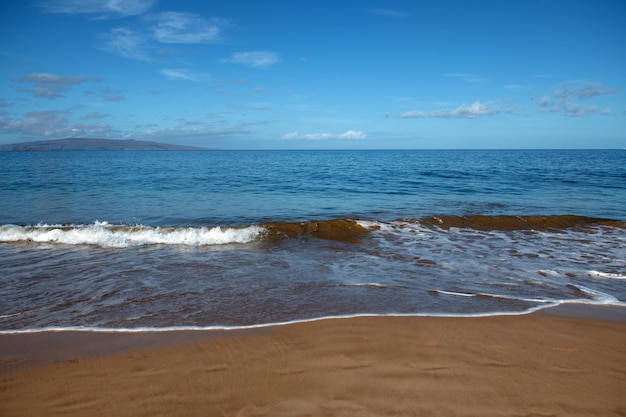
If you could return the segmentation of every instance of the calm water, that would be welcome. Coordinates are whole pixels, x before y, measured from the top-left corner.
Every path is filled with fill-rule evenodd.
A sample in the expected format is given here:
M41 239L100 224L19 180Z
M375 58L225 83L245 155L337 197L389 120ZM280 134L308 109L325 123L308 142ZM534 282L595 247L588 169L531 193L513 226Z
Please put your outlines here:
M352 314L397 314L468 315L522 312L564 302L626 304L626 150L564 151L261 151L0 153L0 331L52 328L146 328L240 326ZM609 223L564 215L618 220ZM549 216L547 220L526 218L520 220L515 216Z

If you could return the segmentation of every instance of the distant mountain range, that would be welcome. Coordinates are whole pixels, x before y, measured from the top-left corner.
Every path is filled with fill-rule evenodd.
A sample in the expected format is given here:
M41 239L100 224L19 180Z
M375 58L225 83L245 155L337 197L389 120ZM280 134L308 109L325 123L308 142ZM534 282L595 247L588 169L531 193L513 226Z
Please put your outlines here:
M129 151L188 150L209 150L206 148L183 146L154 142L131 140L89 139L91 138L66 138L68 139L49 140L0 145L0 151Z

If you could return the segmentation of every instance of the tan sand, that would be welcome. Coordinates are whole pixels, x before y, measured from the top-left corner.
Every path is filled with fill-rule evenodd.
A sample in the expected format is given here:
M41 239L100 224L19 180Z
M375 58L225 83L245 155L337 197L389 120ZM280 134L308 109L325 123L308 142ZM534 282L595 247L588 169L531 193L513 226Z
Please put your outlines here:
M11 335L0 338L3 367L0 376L0 416L453 416L626 416L626 322L540 314L478 318L451 318L387 317L335 319L244 331L159 334L67 334ZM40 361L29 367L32 357ZM57 362L42 366L44 360Z

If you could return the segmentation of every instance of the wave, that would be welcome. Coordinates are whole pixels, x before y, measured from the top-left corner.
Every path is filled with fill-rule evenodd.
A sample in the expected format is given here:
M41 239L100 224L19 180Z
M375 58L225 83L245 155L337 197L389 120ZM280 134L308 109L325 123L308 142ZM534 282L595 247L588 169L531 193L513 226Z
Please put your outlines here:
M97 221L92 224L66 225L56 225L40 224L32 226L0 225L0 242L31 242L72 245L92 245L104 247L119 248L148 245L180 245L195 246L237 244L245 244L262 239L277 240L302 237L302 236L346 242L356 242L372 231L387 232L409 228L413 233L416 227L422 230L447 230L451 228L461 228L485 231L513 231L517 230L554 231L577 228L604 226L626 229L626 222L622 221L569 215L537 216L496 216L475 215L462 217L456 216L444 216L415 219L389 221L341 219L295 222L273 222L255 225L237 226L192 227L176 227L133 225L113 225L106 222ZM621 280L622 276L606 276Z
M122 248L149 245L174 245L197 246L235 244L244 244L265 238L272 240L277 240L305 235L322 239L348 241L354 241L368 231L353 220L330 220L292 223L268 223L263 225L204 227L163 227L139 225L130 226L124 225L115 225L99 221L86 225L56 225L40 224L32 226L4 225L0 226L0 242L7 243L31 242L40 243L74 245L91 245L112 248Z
M265 231L262 227L254 226L235 228L212 227L182 228L138 226L127 226L111 225L106 222L96 222L89 225L48 225L24 226L6 225L0 226L0 242L26 242L53 243L71 245L91 245L114 248L124 248L133 246L152 245L158 244L199 246L208 245L219 245L237 243L248 243L258 238Z
M583 227L590 226L606 226L622 228L626 228L626 222L617 220L571 215L527 216L521 216L501 215L497 216L477 215L471 215L469 216L446 216L423 218L418 220L419 223L426 226L431 226L448 229L451 228L465 228L481 230L497 230L501 231L514 230L527 230L544 231Z

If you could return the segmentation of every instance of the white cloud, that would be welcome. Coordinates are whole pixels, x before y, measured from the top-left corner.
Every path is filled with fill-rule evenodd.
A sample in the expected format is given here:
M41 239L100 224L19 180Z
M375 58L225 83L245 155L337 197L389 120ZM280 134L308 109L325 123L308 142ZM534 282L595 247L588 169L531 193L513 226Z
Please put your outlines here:
M139 140L157 140L170 141L173 137L182 142L190 142L203 141L224 138L236 137L252 133L248 129L243 126L221 127L211 127L205 126L201 123L185 123L181 122L179 125L173 128L165 128L161 129L156 126L142 131L129 133L123 137L127 138L131 138Z
M249 51L247 52L238 52L233 54L230 58L224 59L220 62L227 63L232 63L244 65L254 68L267 68L279 61L278 54L274 52L264 51Z
M218 112L216 113L208 113L205 118L182 118L176 119L174 125L169 125L168 117L161 117L160 124L139 125L135 126L135 131L126 133L124 137L142 140L152 140L169 142L174 138L181 143L185 142L190 143L212 142L234 138L239 138L256 132L255 127L274 123L275 119L267 119L247 120L233 123L229 116L230 112ZM225 148L230 146L224 141Z
M67 137L130 138L141 140L162 140L167 142L174 138L183 142L188 141L204 141L219 138L239 137L252 133L255 126L273 123L273 119L248 121L241 123L232 124L224 117L224 113L209 114L206 120L198 119L179 119L174 126L164 127L154 123L137 125L125 131L114 128L111 124L100 121L111 115L93 112L82 115L79 121L75 120L71 109L55 110L30 112L20 116L11 116L6 112L0 111L0 134L12 134L25 138L63 138ZM160 121L167 124L168 117L161 117Z
M146 38L140 33L124 28L114 28L109 32L100 36L103 43L102 49L108 52L127 58L144 61L150 61L151 59L146 49Z
M208 20L194 13L182 12L164 12L147 18L155 22L152 28L154 34L154 38L161 43L215 43L220 41L222 29L227 24L227 20L215 18Z
M362 131L349 130L343 133L316 133L304 134L296 131L283 135L280 139L289 140L328 140L332 139L347 140L359 140L367 138L367 134Z
M159 44L203 44L219 42L222 38L222 29L229 24L225 19L214 18L208 20L194 13L172 12L163 12L163 13L147 15L142 21L149 24L138 30L133 30L122 27L113 28L109 32L99 35L101 42L101 49L111 53L131 59L145 61L153 61L159 59L171 51L159 49Z
M573 105L568 103L556 111L561 111L568 116L582 117L589 114L598 113L598 106L587 106Z
M207 73L193 71L186 69L173 69L167 68L162 70L161 69L161 74L172 80L179 79L191 81L202 82L210 81L213 77Z
M561 90L555 90L555 97L565 100L568 100L573 98L582 100L591 98L596 96L614 94L619 91L616 89L604 89L600 83L593 82L589 82L581 85L567 86Z
M107 123L98 123L78 124L70 122L69 117L69 111L65 110L58 111L39 111L26 113L22 119L8 118L0 114L0 131L7 133L16 133L22 136L31 137L50 137L57 138L61 137L100 136L107 136L112 132L112 128Z
M492 107L490 108L486 105L477 101L470 106L462 105L454 109L448 109L428 112L416 111L411 111L400 115L400 118L465 118L474 119L479 117L493 115L500 112L499 108Z
M11 81L22 84L33 84L33 87L29 89L23 89L22 91L30 93L36 97L51 99L62 97L62 93L68 90L73 86L87 81L89 77L79 76L69 77L54 75L46 73L32 73L25 76L13 78Z
M612 110L608 107L601 110L595 105L582 105L581 102L600 96L618 93L618 89L610 89L604 88L600 83L592 82L581 83L577 82L572 82L562 88L554 91L554 99L546 95L542 96L539 100L538 107L541 112L551 112L562 113L568 116L580 117L597 113L604 115L608 115L612 114Z
M112 16L121 17L139 15L144 13L151 8L156 0L48 0L41 5L47 12L65 14L96 14L102 17L107 17Z

